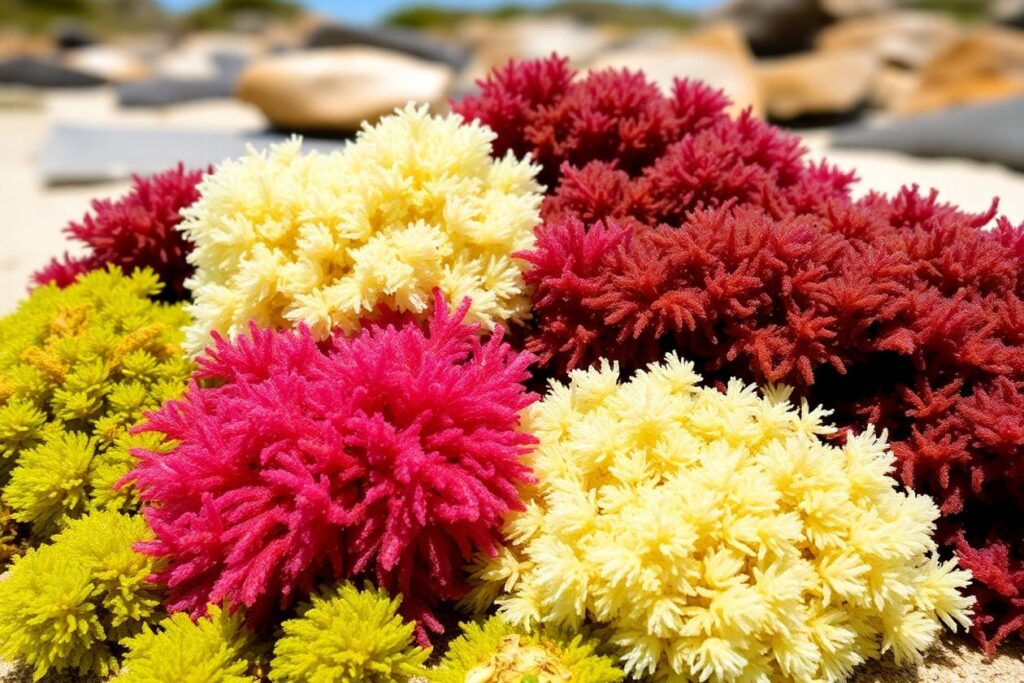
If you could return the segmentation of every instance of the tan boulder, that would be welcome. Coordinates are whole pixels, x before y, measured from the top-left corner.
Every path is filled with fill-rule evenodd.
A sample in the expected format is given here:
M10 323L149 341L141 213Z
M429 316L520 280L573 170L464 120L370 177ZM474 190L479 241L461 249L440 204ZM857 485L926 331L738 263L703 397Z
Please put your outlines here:
M304 51L261 59L246 68L239 81L237 97L258 107L276 127L294 130L337 132L357 130L364 120L372 121L409 102L443 103L448 94L453 75L449 67L396 53L367 47L353 47Z
M471 88L476 80L484 77L495 67L503 66L511 59L521 60L545 58L554 53L569 58L574 67L586 63L613 44L621 35L617 29L587 26L567 17L527 17L499 21L485 18L472 18L460 23L454 33L460 42L470 49L471 60L459 77L459 89Z
M895 108L901 114L917 114L956 106L987 102L1017 96L1024 96L1024 32L988 26L976 29L943 49L920 70L916 86Z
M101 78L111 83L119 83L146 79L150 74L150 69L146 62L130 52L114 46L92 45L67 51L62 61L66 67Z
M757 116L763 116L765 110L756 72L754 59L740 30L732 23L722 22L680 37L676 35L659 35L629 46L604 52L587 65L588 69L623 68L641 70L667 94L671 92L674 79L690 78L700 80L725 91L732 101L731 113L735 114L749 107Z
M54 50L54 43L45 37L28 35L19 31L2 29L0 33L0 59L12 58L29 56L34 57L42 57L52 54Z
M762 62L758 67L761 88L769 115L778 119L790 119L807 115L838 115L850 112L868 100L878 68L877 60L870 54L849 50L845 51L820 51Z
M876 56L885 63L910 68L919 68L964 34L961 26L949 16L931 12L908 10L841 21L824 28L816 38L816 47L821 50L859 50Z

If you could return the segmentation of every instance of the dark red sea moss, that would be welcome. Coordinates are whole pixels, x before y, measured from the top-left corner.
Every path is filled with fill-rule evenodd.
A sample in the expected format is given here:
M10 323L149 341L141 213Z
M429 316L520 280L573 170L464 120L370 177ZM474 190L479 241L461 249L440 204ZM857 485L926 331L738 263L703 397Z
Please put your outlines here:
M143 267L153 268L165 286L162 298L173 301L189 298L183 282L193 270L186 260L191 247L176 228L182 219L181 211L199 198L198 185L205 172L200 170L186 170L180 163L177 167L148 177L134 177L132 187L126 195L116 200L102 199L92 201L92 212L85 215L81 221L70 223L65 230L74 240L84 243L88 250L85 255L54 260L35 274L32 280L37 284L54 283L61 287L71 285L79 274L114 264L126 272Z
M1014 632L1024 635L1024 264L1024 230L990 212L972 216L911 187L890 198L875 194L854 202L848 193L854 177L824 165L808 164L796 139L749 117L727 118L722 96L698 84L678 82L671 97L661 97L635 73L606 72L575 80L561 60L508 65L482 84L481 94L456 104L457 110L497 126L498 148L531 153L542 165L549 188L536 248L524 256L532 265L525 278L535 289L532 327L525 332L525 346L556 376L606 356L633 370L672 348L694 360L705 377L789 383L812 401L834 409L836 422L854 429L868 421L889 431L903 483L935 497L943 512L939 536L974 573L979 604L973 632L989 653ZM603 131L604 141L596 145L594 129Z

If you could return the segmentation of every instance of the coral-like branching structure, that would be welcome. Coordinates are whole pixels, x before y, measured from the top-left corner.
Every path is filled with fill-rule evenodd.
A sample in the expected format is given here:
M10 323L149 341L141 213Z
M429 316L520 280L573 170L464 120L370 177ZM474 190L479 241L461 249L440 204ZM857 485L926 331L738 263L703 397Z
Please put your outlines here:
M525 262L512 257L513 252L531 247L541 198L534 178L537 168L510 155L491 161L493 133L479 124L465 125L459 116L431 117L424 108L409 107L364 129L344 151L327 154L303 154L298 140L221 166L201 184L202 199L189 209L182 229L197 246L190 258L198 269L189 282L195 302L191 309L196 321L188 336L188 348L197 353L208 343L210 330L232 337L245 332L251 320L271 329L307 325L317 340L326 339L335 327L351 334L382 305L397 312L428 316L432 290L439 287L450 301L473 300L468 319L488 330L498 323L525 319L530 301L522 279Z
M568 67L568 59L510 62L480 83L480 92L453 103L453 110L496 131L495 154L529 155L541 166L540 179L549 189L542 209L546 221L573 216L588 222L609 217L652 224L677 222L691 209L715 207L729 201L750 202L779 211L816 205L832 197L846 197L854 176L823 165L807 164L798 139L745 114L734 120L726 114L727 98L720 92L696 81L678 81L668 98L640 73L613 70L597 71L581 77Z
M69 286L81 274L113 264L128 273L138 268L149 268L155 272L163 284L161 298L171 301L185 300L189 295L183 283L193 270L186 258L191 246L177 229L182 218L181 211L199 198L198 185L205 172L198 170L186 170L180 163L177 167L148 177L135 177L131 188L126 195L116 200L100 199L92 201L92 213L86 214L81 221L70 223L65 232L87 248L84 255L54 260L32 277L37 284L53 283L61 287Z
M911 187L890 198L874 194L855 202L847 196L852 176L805 162L796 140L744 116L732 121L723 112L721 96L693 83L679 83L672 97L632 96L647 86L639 76L615 71L570 80L563 62L552 60L510 65L485 82L481 93L455 108L496 128L496 149L535 154L552 188L536 248L524 255L532 264L525 281L534 288L533 326L526 334L525 346L554 375L610 358L633 370L673 349L696 362L702 375L720 383L733 375L755 383L784 382L815 403L831 407L841 428L859 430L866 422L888 430L903 484L935 497L942 511L940 538L975 575L979 600L973 631L989 652L1011 633L1024 633L1024 536L1011 524L1024 510L1024 315L1024 229L990 213L969 215ZM608 138L605 147L592 142L595 126Z
M120 683L256 683L259 679L250 672L257 653L254 633L244 628L242 612L225 610L215 605L210 605L207 616L194 621L185 613L174 614L161 621L154 630L147 623L142 632L122 642L127 649L123 661L123 672L116 680Z
M319 595L312 596L311 601L300 607L299 616L282 623L283 635L275 642L269 677L274 683L403 683L426 674L424 663L431 651L413 644L414 622L403 620L398 613L400 598L391 599L384 590L374 589L369 583L361 590L347 582Z
M16 558L6 577L0 581L0 658L21 661L31 667L37 680L50 671L64 671L107 676L118 668L113 647L118 642L139 632L144 624L160 618L160 593L158 587L147 580L160 566L159 561L134 552L132 545L153 537L143 519L111 511L100 511L74 521L50 543Z
M720 682L846 680L857 665L891 650L897 661L919 661L940 630L940 623L968 625L971 599L960 594L970 577L952 561L939 562L932 534L938 511L929 496L899 492L889 473L895 458L871 431L849 438L842 447L827 444L823 410L788 404L789 390L770 386L760 397L754 388L733 380L724 391L700 387L692 365L671 355L620 385L617 369L605 363L598 369L574 372L568 386L555 383L545 399L528 411L527 426L541 441L532 461L538 483L525 489L526 511L512 514L505 530L509 542L496 558L484 558L475 575L482 582L474 598L484 605L496 596L501 616L524 628L546 623L576 629L587 619L606 628L604 641L617 650L625 671L635 676Z
M181 349L187 317L180 304L170 305L151 300L163 287L152 271L142 269L126 276L114 268L90 272L63 290L53 285L37 288L15 313L0 319L0 484L4 484L3 499L17 521L30 524L36 540L47 538L89 509L106 507L128 511L137 507L129 490L116 495L110 487L134 465L127 453L126 432L147 411L157 407L167 398L177 397L184 389L192 367Z
M441 630L430 605L464 595L463 565L475 551L493 552L503 514L521 507L516 487L530 476L521 459L535 440L519 429L519 412L536 398L523 387L532 357L513 351L498 332L483 344L476 324L463 324L469 301L451 316L438 292L426 332L415 321L370 324L354 337L337 336L325 354L305 327L294 333L253 328L234 343L220 338L199 361L198 384L148 417L143 429L164 435L178 444L167 455L138 450L141 462L130 477L137 482L147 518L158 537L144 551L170 560L160 578L170 586L169 610L200 614L210 602L245 605L257 623L275 603L284 606L313 589L319 580L369 574L382 589L403 597L402 611L428 630Z
M624 679L624 672L614 664L611 658L594 654L596 641L586 639L582 635L568 636L554 629L536 629L531 633L511 625L495 615L481 623L471 622L462 625L462 634L451 643L444 657L435 669L431 670L427 678L430 683L461 683L478 681L490 683L521 683L525 681L571 681L575 683L617 683Z

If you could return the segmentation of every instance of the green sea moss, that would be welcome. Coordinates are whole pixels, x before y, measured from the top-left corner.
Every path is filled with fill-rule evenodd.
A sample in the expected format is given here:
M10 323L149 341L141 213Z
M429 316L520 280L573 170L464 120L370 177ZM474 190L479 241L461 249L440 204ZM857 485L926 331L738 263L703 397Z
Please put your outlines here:
M10 506L14 520L31 525L34 539L43 541L89 510L100 507L132 511L139 505L131 491L113 492L113 486L131 467L129 428L141 419L143 412L157 408L164 400L179 396L193 367L181 351L182 329L190 320L180 306L154 302L153 298L163 287L151 270L139 270L127 276L113 269L89 273L64 290L51 285L36 289L13 314L0 319L0 482L3 502Z
M402 619L398 614L400 599L392 599L382 590L375 589L368 583L362 591L350 583L344 583L331 590L315 596L301 608L298 617L284 622L282 626L284 635L276 642L270 668L270 680L276 683L404 683L414 676L422 676L425 672L423 665L430 651L413 645L414 623Z
M148 582L147 577L160 568L159 561L132 551L133 544L151 538L151 533L141 517L124 515L114 511L98 511L73 521L49 543L16 558L5 579L0 582L0 658L21 661L31 667L36 681L51 670L108 676L117 669L114 644L139 632L144 624L160 617L160 592L158 587Z
M179 612L161 621L155 630L147 625L142 632L123 643L127 648L123 664L123 674L117 678L118 683L255 683L258 679L250 672L257 658L258 652L252 632L244 628L242 611L231 612L211 604L207 617L193 621L188 614Z

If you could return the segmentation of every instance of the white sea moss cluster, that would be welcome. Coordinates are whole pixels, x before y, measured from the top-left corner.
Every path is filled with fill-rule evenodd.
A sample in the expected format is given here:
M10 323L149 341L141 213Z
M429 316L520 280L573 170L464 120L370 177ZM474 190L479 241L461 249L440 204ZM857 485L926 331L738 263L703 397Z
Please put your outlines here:
M507 521L508 546L474 569L478 585L470 599L482 607L496 598L501 616L523 627L548 622L575 628L586 619L603 627L602 637L617 650L627 673L670 681L842 681L861 663L892 650L897 660L919 660L943 624L967 626L971 599L960 595L970 575L936 559L932 534L938 510L927 496L899 492L888 474L894 461L883 439L870 432L850 438L844 447L829 446L819 437L833 430L822 423L823 411L791 406L787 389L757 390L734 380L724 393L700 386L691 365L671 356L622 385L613 366L572 374L569 386L554 384L547 398L530 409L526 427L541 440L533 462L539 484L524 492L528 508Z
M224 163L201 183L201 199L186 211L181 228L196 246L190 257L197 270L187 284L195 298L190 310L197 322L188 332L187 347L195 354L207 344L211 330L235 336L253 320L264 326L283 328L305 323L320 340L336 327L348 333L359 329L359 319L372 316L380 304L399 312L427 313L436 287L455 305L467 296L473 301L467 320L488 329L505 321L520 321L528 315L529 297L521 275L526 264L511 254L534 246L533 226L539 221L540 187L535 180L538 167L510 156L494 161L490 157L493 132L477 123L465 124L459 115L429 116L425 107L408 107L361 131L355 142L340 152L303 154L298 140Z

